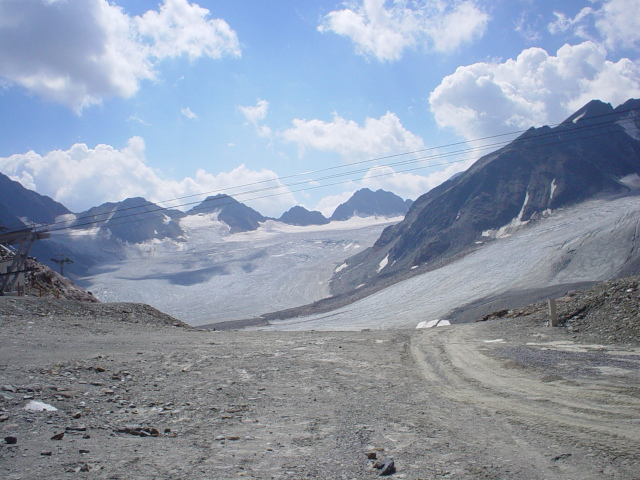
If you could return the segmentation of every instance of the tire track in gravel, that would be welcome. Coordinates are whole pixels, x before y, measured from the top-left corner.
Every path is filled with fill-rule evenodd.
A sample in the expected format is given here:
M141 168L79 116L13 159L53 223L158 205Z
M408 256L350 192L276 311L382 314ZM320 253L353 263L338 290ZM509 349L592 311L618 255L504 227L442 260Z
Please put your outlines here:
M638 372L640 365L640 349L577 344L551 329L546 329L549 333L540 334L531 331L518 334L516 329L504 329L499 322L435 329L413 336L410 348L411 354L428 385L429 392L457 402L471 404L483 409L506 414L511 421L528 425L542 431L574 436L584 446L592 446L620 455L640 459L640 384ZM572 355L584 362L584 352L598 352L587 370L571 370ZM506 332L517 332L515 336ZM618 366L610 367L611 362Z

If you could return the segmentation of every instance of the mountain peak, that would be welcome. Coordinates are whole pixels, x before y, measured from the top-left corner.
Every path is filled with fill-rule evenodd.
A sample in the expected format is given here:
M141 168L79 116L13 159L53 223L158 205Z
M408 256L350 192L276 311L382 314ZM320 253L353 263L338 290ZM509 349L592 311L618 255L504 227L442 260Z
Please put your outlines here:
M592 100L574 113L563 122L563 124L575 123L586 120L611 114L614 110L611 104L603 102L599 100Z
M321 225L329 224L329 219L323 216L321 212L315 211L310 211L303 207L298 205L296 205L283 214L278 220L286 224L298 226Z
M265 217L255 210L225 194L216 194L218 195L208 197L201 203L195 206L187 212L187 215L191 215L211 213L218 213L217 219L227 224L230 229L230 233L235 233L255 230L260 227L260 222L267 221Z
M402 198L396 195L391 192L380 189L374 192L368 188L364 188L355 192L348 201L338 206L331 217L331 220L343 221L355 216L365 217L378 215L387 217L402 216L406 214L409 207Z

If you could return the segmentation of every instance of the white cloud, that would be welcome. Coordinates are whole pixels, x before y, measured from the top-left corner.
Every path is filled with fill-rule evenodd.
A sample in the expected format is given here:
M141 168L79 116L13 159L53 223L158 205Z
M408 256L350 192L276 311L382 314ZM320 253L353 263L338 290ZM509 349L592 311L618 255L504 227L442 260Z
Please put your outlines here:
M428 177L408 172L397 172L391 167L386 166L384 167L374 167L367 172L361 181L362 187L366 187L374 191L380 189L390 191L404 198L410 198L414 200L435 186L433 181Z
M640 0L608 0L603 2L600 7L583 7L573 19L562 12L554 12L556 19L548 25L548 29L551 33L556 34L562 32L568 32L582 38L589 38L595 41L600 40L610 49L625 48L633 48L640 45L640 15L636 12L640 12ZM588 32L594 27L597 32L592 35ZM599 40L593 37L599 35ZM593 1L594 4L601 3Z
M459 67L454 74L447 76L430 94L430 107L439 126L452 128L467 139L473 139L561 121L590 100L597 99L617 105L632 97L640 97L640 67L625 57L617 62L607 61L607 52L603 46L588 41L575 46L563 45L554 57L541 48L532 48L522 51L515 60L510 59L502 63L480 63Z
M353 195L358 188L346 191L339 194L327 196L321 199L312 210L320 211L325 217L329 218L340 204L344 203L350 199Z
M197 119L197 115L193 112L192 113L191 109L188 107L181 109L181 115L188 119Z
M479 9L472 0L444 2L433 0L410 2L399 0L388 2L384 0L363 0L359 2L349 2L344 10L335 10L326 15L323 24L318 27L319 31L324 32L330 31L350 38L355 46L356 53L382 61L395 61L400 59L405 49L420 46L440 52L446 52L454 50L464 43L468 43L482 36L486 28L489 18L487 14Z
M255 127L258 133L262 137L269 137L271 134L271 129L265 125L261 125L261 122L264 121L268 113L269 106L269 102L258 98L256 106L237 106L238 110L242 113L246 120Z
M192 60L205 56L212 58L220 58L226 55L240 56L240 49L236 33L232 30L226 22L220 19L208 19L209 10L186 0L165 0L159 11L148 10L142 17L136 17L135 22L139 34L146 38L153 39L150 46L150 55L160 58L181 56L185 54Z
M202 201L207 193L224 192L251 206L266 215L279 216L282 212L296 203L292 193L282 185L276 174L266 168L259 171L251 170L242 165L229 172L211 174L202 169L196 172L195 178L187 177L181 180L165 179L146 164L144 139L133 136L124 148L119 150L109 145L101 145L91 148L84 144L76 144L67 150L54 150L42 156L32 151L0 159L0 171L29 188L60 202L73 211L80 212L108 201L120 201L129 197L142 196L153 202L160 202L189 195L199 195L191 200L184 200L178 203ZM280 187L269 191L242 196L240 192L265 187ZM263 183L242 189L236 187L259 182ZM255 198L274 193L284 194L263 198Z
M293 128L283 131L282 136L286 142L297 143L299 147L300 155L304 155L306 149L310 148L322 151L339 153L344 159L352 159L379 156L395 153L415 151L424 148L423 140L418 136L405 129L395 114L388 112L379 119L366 118L363 127L351 120L347 120L335 113L332 122L325 122L317 119L311 120L293 119Z
M640 46L640 0L610 0L604 4L600 12L596 21L596 26L603 37L607 46L613 48L618 46L630 48Z
M64 104L79 112L87 106L101 103L103 98L114 96L128 98L136 93L142 81L156 78L156 65L162 58L186 55L192 60L204 56L219 58L226 55L240 56L240 49L236 35L224 21L208 19L209 11L185 0L165 0L159 12L149 11L141 17L130 17L123 9L104 0L70 0L60 1L38 0L2 0L0 6L0 76L12 84L20 86L47 99Z

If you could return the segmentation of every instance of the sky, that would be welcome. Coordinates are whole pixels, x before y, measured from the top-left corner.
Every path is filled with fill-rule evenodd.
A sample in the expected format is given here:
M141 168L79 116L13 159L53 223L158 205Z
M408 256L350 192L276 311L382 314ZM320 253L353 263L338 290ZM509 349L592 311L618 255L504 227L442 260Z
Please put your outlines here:
M640 98L640 0L547 1L543 0L356 0L344 2L329 0L0 0L0 171L41 194L49 196L78 213L105 202L140 196L168 207L188 208L208 196L224 192L274 218L296 204L329 215L358 188L382 188L412 200L468 166L488 150L476 149L484 138L521 131L530 127L558 123L593 98L618 106L629 98Z

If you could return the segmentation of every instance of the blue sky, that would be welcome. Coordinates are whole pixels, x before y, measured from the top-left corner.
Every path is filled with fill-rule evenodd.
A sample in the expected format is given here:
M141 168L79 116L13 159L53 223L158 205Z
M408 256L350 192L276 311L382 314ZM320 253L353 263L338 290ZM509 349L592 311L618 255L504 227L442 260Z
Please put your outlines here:
M296 204L328 213L360 187L383 188L413 199L467 166L484 151L444 157L446 145L558 122L594 97L616 105L631 97L640 97L640 0L548 1L420 0L416 1L254 0L0 0L0 171L78 212L102 203L139 195L157 202L190 195L186 200L165 205L201 200L205 193L225 192L274 217ZM326 180L317 179L338 173L346 175ZM421 155L408 152L433 148ZM384 166L405 159L404 165ZM246 193L264 187L277 189ZM402 154L391 159L374 159Z

